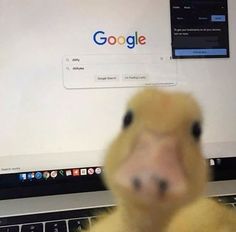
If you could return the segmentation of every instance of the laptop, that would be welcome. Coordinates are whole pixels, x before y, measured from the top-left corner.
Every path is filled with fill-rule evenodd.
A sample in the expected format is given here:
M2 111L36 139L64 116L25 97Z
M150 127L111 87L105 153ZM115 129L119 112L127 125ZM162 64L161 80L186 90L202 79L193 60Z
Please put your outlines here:
M9 232L70 231L87 227L92 223L97 212L115 206L115 202L109 190L106 189L101 180L103 160L108 145L120 129L126 102L137 90L146 86L156 86L170 90L183 90L191 93L200 101L205 117L205 129L203 139L204 155L214 172L214 181L210 182L205 196L213 197L224 196L217 199L233 207L236 193L236 177L235 173L236 145L235 71L236 59L236 48L233 42L236 38L236 16L234 12L236 5L234 0L203 1L160 0L140 1L112 1L52 0L44 1L14 0L10 1L0 0L0 137L0 231Z

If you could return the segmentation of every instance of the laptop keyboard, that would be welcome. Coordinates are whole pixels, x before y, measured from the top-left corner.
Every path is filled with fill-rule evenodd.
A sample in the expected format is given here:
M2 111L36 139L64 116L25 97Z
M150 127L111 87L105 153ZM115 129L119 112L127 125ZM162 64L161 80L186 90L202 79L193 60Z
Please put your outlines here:
M78 232L89 228L92 224L98 217L96 216L103 212L112 209L114 207L109 207L105 208L90 209L74 210L58 212L30 215L19 216L4 218L0 218L0 232ZM236 210L236 195L231 196L227 196L217 197L212 198L220 203L224 204Z
M101 212L107 211L112 209L114 207L105 207L107 208L88 209L74 210L58 212L51 213L47 213L31 215L18 216L12 217L0 218L0 232L78 232L89 228L92 224L98 217Z
M214 199L220 203L221 203L227 206L235 209L236 211L236 195L231 195L229 196L224 196L216 197L212 198Z

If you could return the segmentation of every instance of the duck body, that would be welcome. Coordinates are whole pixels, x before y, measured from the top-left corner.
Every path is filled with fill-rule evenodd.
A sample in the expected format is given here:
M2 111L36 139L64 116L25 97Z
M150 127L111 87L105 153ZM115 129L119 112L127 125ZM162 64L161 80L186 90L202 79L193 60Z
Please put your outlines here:
M236 214L235 209L228 208L218 203L211 199L204 198L202 197L192 204L180 210L173 219L169 225L167 232L181 231L182 232L232 232L236 231Z
M202 197L182 209L171 218L169 214L167 218L169 221L163 231L170 232L236 232L236 215L233 209L229 209L222 205L210 199ZM102 217L92 228L89 232L103 232L106 227L106 231L117 232L131 232L142 231L139 229L143 226L147 226L146 228L142 228L143 232L149 231L156 232L160 232L159 228L156 227L155 223L151 223L152 230L147 230L148 226L146 224L149 219L145 222L142 216L142 211L140 214L139 222L143 222L141 227L138 223L134 226L131 224L135 223L136 219L134 219L132 214L128 215L123 213L117 207L112 213L104 215ZM130 224L130 228L126 226ZM134 230L138 228L138 230ZM134 221L131 223L129 222Z
M91 232L175 232L193 232L197 231L204 232L215 232L213 225L210 227L219 216L214 215L212 211L222 213L226 210L221 211L221 207L211 201L205 200L201 197L207 181L208 175L208 171L202 154L201 147L202 117L199 105L191 95L178 92L166 92L151 88L140 92L132 98L128 104L126 113L123 119L123 126L121 131L109 147L104 163L104 180L108 187L112 192L117 202L117 206L115 210L107 215L103 215L99 221L88 231ZM235 225L232 224L234 217L232 212L232 218L227 216L236 232ZM202 230L202 226L208 227L210 230ZM196 225L198 220L200 222L198 228ZM231 230L226 230L223 232L231 232ZM212 212L212 217L208 211Z

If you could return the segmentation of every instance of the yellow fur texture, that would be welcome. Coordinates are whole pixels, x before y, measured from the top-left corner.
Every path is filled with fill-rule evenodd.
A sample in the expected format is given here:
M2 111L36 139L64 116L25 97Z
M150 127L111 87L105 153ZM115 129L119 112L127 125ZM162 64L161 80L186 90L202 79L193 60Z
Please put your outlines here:
M108 149L104 164L104 180L113 193L117 201L117 207L113 212L103 216L88 232L217 232L236 232L236 216L234 211L225 208L210 200L205 199L201 196L208 178L208 173L201 150L201 135L202 117L199 105L191 95L178 92L167 92L151 88L140 92L129 101L123 127Z

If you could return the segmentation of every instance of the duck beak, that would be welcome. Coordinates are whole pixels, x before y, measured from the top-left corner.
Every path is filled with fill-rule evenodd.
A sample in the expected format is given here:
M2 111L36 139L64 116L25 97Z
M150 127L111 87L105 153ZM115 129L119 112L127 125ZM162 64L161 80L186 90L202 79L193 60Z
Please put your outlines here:
M132 195L136 196L146 201L152 202L157 199L162 200L167 199L169 200L178 198L186 194L187 188L187 181L185 171L181 159L182 155L178 141L175 137L158 135L148 131L146 131L139 135L135 142L135 146L131 150L126 159L118 170L115 177L115 181L124 189L132 193Z

